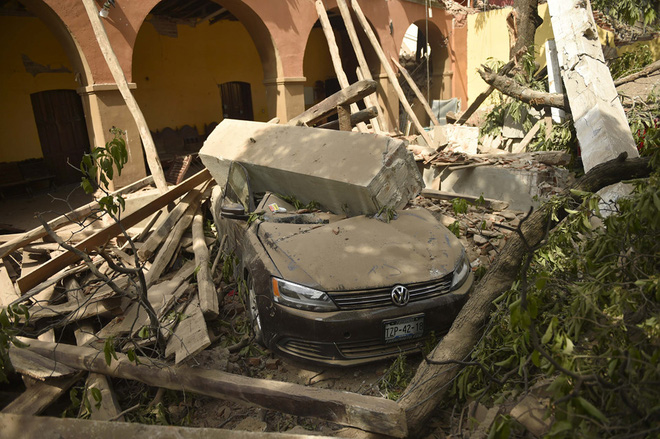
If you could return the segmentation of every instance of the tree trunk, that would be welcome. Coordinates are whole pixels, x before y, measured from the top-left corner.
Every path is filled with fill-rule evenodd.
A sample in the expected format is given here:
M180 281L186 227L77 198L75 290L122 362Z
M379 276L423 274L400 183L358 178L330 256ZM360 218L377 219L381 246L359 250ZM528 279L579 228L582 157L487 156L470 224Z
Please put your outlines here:
M405 411L409 430L413 434L417 433L425 426L425 421L442 398L454 379L462 369L461 362L470 361L470 355L479 338L489 316L492 302L503 293L509 289L518 275L518 269L527 250L518 234L512 234L501 255L475 288L448 333L427 357L434 362L445 362L445 364L429 364L426 360L422 362L403 395L398 402ZM595 167L572 186L576 189L592 192L625 179L648 177L651 171L648 158L637 158L625 160L625 153L618 158ZM549 208L544 206L535 212L521 224L521 229L530 245L534 246L543 239L548 225ZM560 210L557 214L560 220L567 214ZM562 195L570 196L570 190L566 189Z
M541 25L543 21L538 14L538 0L514 0L514 11L512 11L512 18L510 26L510 33L513 41L510 41L510 59L514 58L521 48L527 48L534 45L534 38L537 27ZM507 22L511 21L508 18Z

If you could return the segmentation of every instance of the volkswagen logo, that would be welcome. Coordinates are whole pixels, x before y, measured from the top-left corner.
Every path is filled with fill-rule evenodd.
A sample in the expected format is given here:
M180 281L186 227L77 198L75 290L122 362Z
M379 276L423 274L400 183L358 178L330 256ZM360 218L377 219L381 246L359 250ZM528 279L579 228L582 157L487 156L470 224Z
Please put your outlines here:
M400 306L405 306L409 301L410 296L408 290L405 286L400 285L396 285L392 290L391 295L392 301L395 305Z

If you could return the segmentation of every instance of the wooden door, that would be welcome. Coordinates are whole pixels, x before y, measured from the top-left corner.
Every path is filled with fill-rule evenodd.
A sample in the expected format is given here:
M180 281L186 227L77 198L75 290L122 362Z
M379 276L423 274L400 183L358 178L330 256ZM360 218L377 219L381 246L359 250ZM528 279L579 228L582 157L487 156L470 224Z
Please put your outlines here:
M39 137L44 158L50 170L55 176L55 182L59 184L73 183L81 181L81 173L73 167L79 168L83 154L90 151L90 147L81 99L75 90L50 90L31 94L31 100Z
M221 97L223 108L223 118L227 118L245 120L254 120L250 84L245 82L234 81L220 84Z

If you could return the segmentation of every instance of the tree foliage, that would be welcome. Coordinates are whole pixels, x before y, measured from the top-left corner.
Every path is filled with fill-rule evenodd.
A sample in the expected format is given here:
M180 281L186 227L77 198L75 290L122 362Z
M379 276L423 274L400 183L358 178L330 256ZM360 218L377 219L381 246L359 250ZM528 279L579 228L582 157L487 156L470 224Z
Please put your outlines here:
M603 12L608 15L632 25L640 21L645 25L650 25L657 21L658 15L657 15L660 10L660 0L592 0L592 7Z
M547 416L554 418L548 437L648 437L658 433L660 418L660 394L656 391L660 377L660 214L660 144L647 145L644 152L654 156L654 172L651 178L633 182L635 189L632 197L619 199L615 205L606 205L594 194L578 192L569 200L554 199L556 207L572 203L568 217L553 230L544 246L529 254L519 281L505 294L499 298L484 337L473 353L472 360L485 367L467 367L455 381L455 393L460 399L477 398L491 404L518 399L529 391L549 397ZM501 417L491 431L493 437L505 437L520 428L511 418ZM611 209L609 217L602 214Z

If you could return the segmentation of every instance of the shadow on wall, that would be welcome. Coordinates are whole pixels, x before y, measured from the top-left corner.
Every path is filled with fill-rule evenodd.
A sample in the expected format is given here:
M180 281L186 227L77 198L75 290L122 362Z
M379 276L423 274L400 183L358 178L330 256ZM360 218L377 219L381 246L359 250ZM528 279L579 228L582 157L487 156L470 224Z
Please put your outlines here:
M204 125L203 134L200 134L196 126L184 125L183 127L175 129L168 127L151 133L152 137L160 158L166 161L178 156L196 153L200 150L204 142L208 136L218 124L217 122L212 122Z

